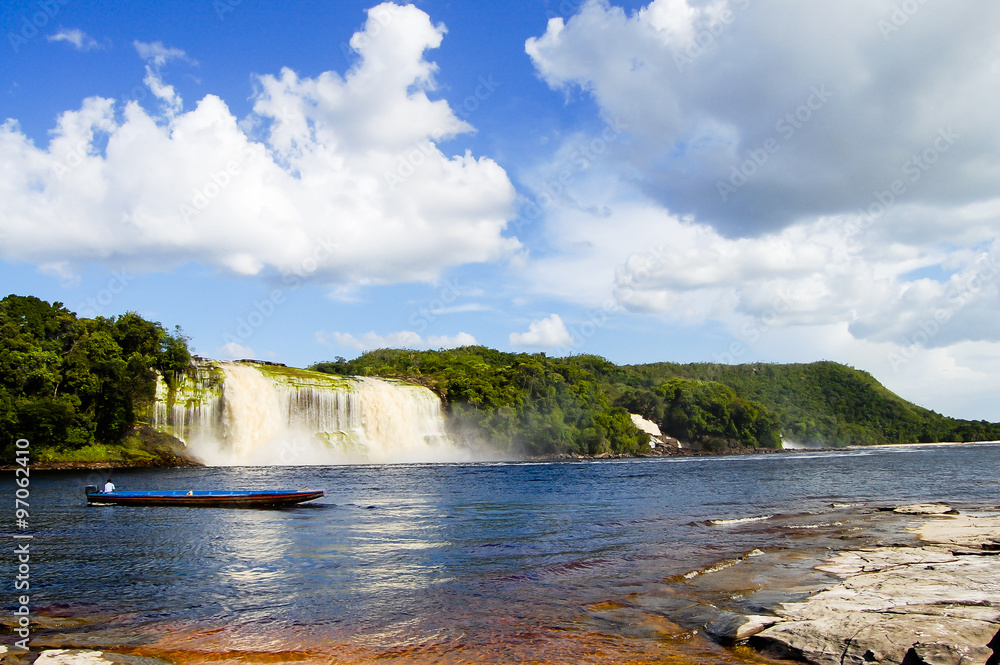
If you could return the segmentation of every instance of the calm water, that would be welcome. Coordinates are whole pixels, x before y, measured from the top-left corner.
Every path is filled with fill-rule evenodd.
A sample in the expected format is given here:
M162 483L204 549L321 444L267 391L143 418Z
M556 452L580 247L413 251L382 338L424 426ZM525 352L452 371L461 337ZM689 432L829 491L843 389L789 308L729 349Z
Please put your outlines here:
M1000 444L957 447L895 447L856 451L570 463L234 468L115 472L118 489L232 489L326 487L328 498L287 510L86 507L81 487L96 478L84 473L37 473L32 476L32 575L35 609L43 615L81 619L85 626L51 624L52 644L81 644L84 632L94 644L126 645L192 662L211 651L300 652L351 661L373 657L462 662L478 660L556 662L601 661L631 655L652 660L680 653L697 662L717 662L729 653L689 633L680 634L655 612L628 615L639 605L648 610L666 593L663 580L757 548L794 547L804 528L838 503L860 503L867 507L940 500L962 507L1000 505ZM760 522L719 522L771 515ZM13 482L7 478L4 491L13 496Z

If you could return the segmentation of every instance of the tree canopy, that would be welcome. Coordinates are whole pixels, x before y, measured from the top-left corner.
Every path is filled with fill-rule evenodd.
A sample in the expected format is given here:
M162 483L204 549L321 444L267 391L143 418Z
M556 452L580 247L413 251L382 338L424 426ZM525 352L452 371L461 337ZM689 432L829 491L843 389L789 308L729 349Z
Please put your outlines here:
M49 303L30 296L9 295L0 301L0 436L8 449L18 437L30 440L34 451L70 451L95 444L119 444L144 410L149 408L155 398L156 372L170 380L179 372L185 372L192 361L185 338L179 328L170 334L160 323L147 321L134 312L111 318L79 319L59 302Z

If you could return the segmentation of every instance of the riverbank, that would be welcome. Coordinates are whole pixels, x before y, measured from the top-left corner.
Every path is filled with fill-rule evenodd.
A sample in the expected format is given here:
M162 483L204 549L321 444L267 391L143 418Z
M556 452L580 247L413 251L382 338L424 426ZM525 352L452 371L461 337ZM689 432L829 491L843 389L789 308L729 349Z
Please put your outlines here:
M39 471L56 470L138 469L159 468L196 467L205 465L189 455L184 444L180 441L144 425L134 427L121 444L116 445L94 444L78 450L50 450L35 451L30 460L31 469ZM0 465L0 471L9 471L15 469L14 465Z

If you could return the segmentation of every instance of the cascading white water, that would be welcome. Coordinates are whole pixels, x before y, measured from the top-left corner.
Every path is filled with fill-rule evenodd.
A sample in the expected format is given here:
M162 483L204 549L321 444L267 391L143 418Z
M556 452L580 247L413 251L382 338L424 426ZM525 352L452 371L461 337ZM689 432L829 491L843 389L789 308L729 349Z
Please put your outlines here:
M462 461L469 456L452 444L445 433L439 398L426 388L400 382L364 377L337 377L314 372L241 363L200 362L195 380L184 379L174 392L172 402L165 383L161 381L152 425L183 440L193 455L211 465L223 466Z

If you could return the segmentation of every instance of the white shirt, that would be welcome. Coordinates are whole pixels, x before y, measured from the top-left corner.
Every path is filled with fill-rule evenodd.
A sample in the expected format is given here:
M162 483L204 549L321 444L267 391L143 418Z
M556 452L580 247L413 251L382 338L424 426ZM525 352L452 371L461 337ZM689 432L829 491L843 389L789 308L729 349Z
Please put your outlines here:
M115 485L109 480L108 480L104 487L104 492L107 493L115 491Z

